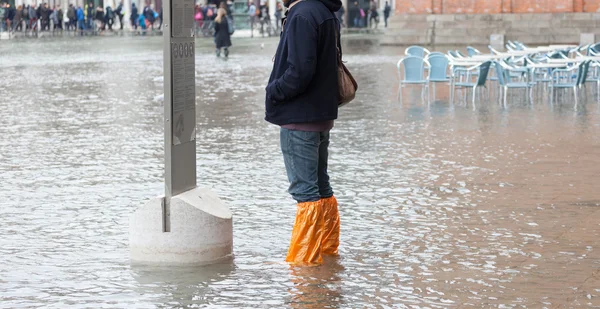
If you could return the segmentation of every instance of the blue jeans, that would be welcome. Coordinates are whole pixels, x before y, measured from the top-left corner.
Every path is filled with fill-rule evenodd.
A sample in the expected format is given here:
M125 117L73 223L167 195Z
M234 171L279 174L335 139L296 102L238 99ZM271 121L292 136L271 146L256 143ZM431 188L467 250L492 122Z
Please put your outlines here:
M322 198L327 198L333 196L333 191L330 185L327 171L328 161L329 131L325 132L307 132L280 128L280 142L287 174L290 185L288 191L298 203L316 201Z

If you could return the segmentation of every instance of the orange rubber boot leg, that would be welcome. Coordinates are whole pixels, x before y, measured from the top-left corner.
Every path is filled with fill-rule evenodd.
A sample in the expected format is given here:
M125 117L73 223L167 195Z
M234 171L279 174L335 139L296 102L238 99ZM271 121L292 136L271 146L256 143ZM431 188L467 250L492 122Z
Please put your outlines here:
M338 204L336 198L332 196L328 198L322 199L323 203L324 217L324 229L322 246L322 250L323 254L330 255L338 255L339 240L340 232L340 219L338 209Z
M321 251L323 231L323 213L321 201L298 203L294 227L292 232L292 236L286 262L294 265L311 266L316 266L322 264L322 256Z

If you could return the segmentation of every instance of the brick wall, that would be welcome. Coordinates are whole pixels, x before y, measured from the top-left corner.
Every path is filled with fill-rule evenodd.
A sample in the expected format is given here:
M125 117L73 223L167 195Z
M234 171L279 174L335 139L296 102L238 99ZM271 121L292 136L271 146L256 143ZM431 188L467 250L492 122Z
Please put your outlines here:
M533 45L562 44L579 44L581 33L590 33L596 35L596 40L600 38L600 13L537 13L525 14L519 13L483 14L398 14L392 17L381 43L385 45L470 45L487 46L492 34L503 34L506 40L514 40Z
M396 12L404 14L459 14L463 13L470 14L486 14L509 13L554 13L587 12L600 12L600 0L396 0Z

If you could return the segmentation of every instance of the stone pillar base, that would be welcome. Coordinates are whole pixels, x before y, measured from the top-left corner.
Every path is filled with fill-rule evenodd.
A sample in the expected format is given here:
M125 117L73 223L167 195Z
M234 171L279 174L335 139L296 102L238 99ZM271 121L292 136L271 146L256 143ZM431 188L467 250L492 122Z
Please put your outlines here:
M227 206L211 190L204 188L196 188L171 198L170 211L171 215L170 222L171 231L165 233L162 229L162 207L163 197L157 197L152 199L145 205L136 210L130 219L130 233L129 237L131 260L133 264L160 264L205 265L225 261L232 258L233 233L232 228L232 214Z

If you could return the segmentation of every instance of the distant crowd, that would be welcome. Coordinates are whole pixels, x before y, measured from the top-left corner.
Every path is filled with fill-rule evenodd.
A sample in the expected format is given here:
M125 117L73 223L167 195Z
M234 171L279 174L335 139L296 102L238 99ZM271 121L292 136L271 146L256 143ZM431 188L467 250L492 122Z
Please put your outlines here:
M371 0L368 4L363 7L361 7L357 1L353 3L349 10L348 15L348 22L346 26L353 28L378 28L380 20L378 9L378 4L376 0ZM388 1L386 1L383 12L384 22L386 29L388 25L388 20L390 16L391 11L391 7ZM337 12L339 18L344 15L345 12L343 6L342 9Z
M0 31L37 31L66 30L79 31L83 34L86 31L95 31L102 32L107 30L112 32L114 25L122 30L125 24L124 19L124 9L122 1L114 10L110 5L104 8L101 6L94 7L93 2L82 6L80 5L76 7L71 3L65 12L59 4L51 7L46 3L41 3L37 7L29 5L25 6L20 5L14 8L4 2L0 7ZM162 9L157 13L149 4L140 12L134 3L131 7L130 21L131 28L135 30L139 27L142 29L154 29L156 25L159 30L162 26Z
M129 20L124 21L125 11L124 5L121 1L116 8L96 6L91 2L88 4L75 6L71 3L65 11L60 5L50 6L46 3L40 3L37 7L30 5L13 7L9 4L5 3L0 4L0 31L20 32L27 31L35 32L40 31L61 30L79 31L82 35L89 32L100 33L117 29L124 30L125 23L129 23L132 30L161 30L163 21L162 8L156 12L152 5L147 5L140 11L133 2L130 8ZM260 0L259 3L249 2L247 7L248 21L251 30L258 29L261 34L270 36L277 35L281 28L285 9L281 0L277 1L273 13L269 7L267 0ZM372 0L362 8L357 1L353 3L348 12L348 20L345 20L345 10L343 6L336 14L342 27L359 28L377 28L380 21L377 0ZM225 9L233 25L233 1L223 1L218 5L206 3L202 5L196 5L194 15L197 33L209 37L215 34L214 28L219 8ZM383 11L384 22L386 27L391 10L391 5L386 1ZM271 17L272 12L275 18L273 23Z

